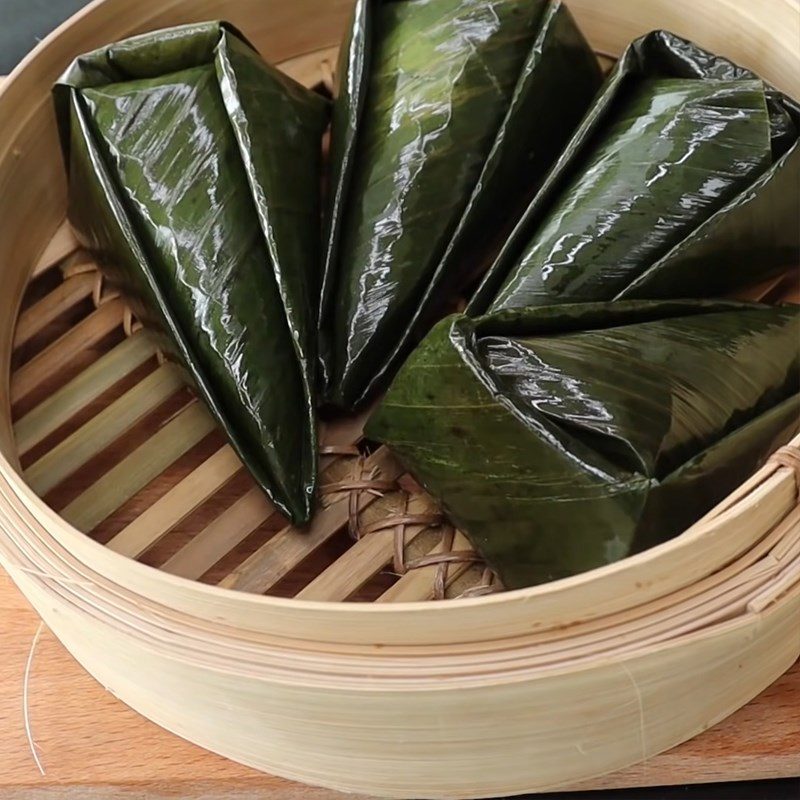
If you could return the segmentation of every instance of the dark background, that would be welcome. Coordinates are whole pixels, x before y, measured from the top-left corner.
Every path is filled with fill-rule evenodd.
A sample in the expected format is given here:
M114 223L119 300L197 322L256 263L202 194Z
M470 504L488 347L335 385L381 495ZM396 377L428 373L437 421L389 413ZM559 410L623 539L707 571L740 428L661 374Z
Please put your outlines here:
M58 24L87 3L87 0L0 0L0 75L10 72L20 59ZM636 790L544 795L537 795L536 800L625 800L800 800L800 778L792 780L661 788Z

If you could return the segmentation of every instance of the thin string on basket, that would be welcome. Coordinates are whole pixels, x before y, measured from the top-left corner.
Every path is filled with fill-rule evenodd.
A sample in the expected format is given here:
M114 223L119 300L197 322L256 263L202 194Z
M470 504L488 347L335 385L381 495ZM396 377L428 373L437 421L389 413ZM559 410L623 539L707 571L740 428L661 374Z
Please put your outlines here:
M798 500L800 500L800 449L792 445L786 445L775 452L767 462L780 467L786 467L793 471L797 488Z
M26 736L33 759L41 775L44 776L46 773L37 751L39 747L34 740L30 723L29 704L29 686L34 654L44 628L44 623L40 622L32 641L25 667L23 683L23 719Z
M409 568L405 558L406 538L406 530L408 526L419 526L424 528L440 526L444 520L443 516L438 512L416 513L409 513L408 508L410 500L410 496L408 492L403 491L403 503L400 512L386 517L360 529L360 535L363 536L389 530L393 532L393 571L398 575L404 575Z
M437 600L445 599L450 564L463 563L478 563L482 560L478 554L470 550L456 551L452 549L455 537L455 529L448 525L442 535L442 552L428 555L412 560L406 564L406 570L412 570L436 565L433 582L433 598Z
M331 495L348 492L348 530L352 538L357 541L366 536L385 531L393 531L393 568L396 574L403 575L411 568L415 568L415 562L407 563L405 558L406 530L408 526L437 527L445 520L439 512L409 513L408 508L410 497L395 480L386 480L378 478L379 470L374 467L367 472L366 459L354 446L332 446L321 448L319 453L336 455L357 456L358 460L352 478L324 485L321 489L322 495ZM364 491L381 498L387 491L401 491L403 496L402 507L398 513L389 515L363 527L360 521L360 497ZM443 561L439 567L446 572L441 579L442 583L446 582L447 561Z

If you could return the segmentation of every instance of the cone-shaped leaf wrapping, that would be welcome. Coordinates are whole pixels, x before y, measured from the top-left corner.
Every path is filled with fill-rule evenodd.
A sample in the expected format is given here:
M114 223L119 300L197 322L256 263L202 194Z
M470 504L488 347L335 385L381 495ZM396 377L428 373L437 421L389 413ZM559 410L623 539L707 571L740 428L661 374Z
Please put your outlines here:
M327 102L266 65L237 32L224 24L210 23L155 32L121 42L77 59L53 90L70 182L70 219L85 244L97 253L103 271L124 292L143 321L163 334L164 345L183 367L250 471L276 505L297 523L309 518L316 480L315 403L312 388L318 260L319 180L321 138L327 119Z
M332 135L331 198L327 228L328 237L320 319L323 379L331 401L343 407L353 407L384 385L444 300L496 252L498 232L516 221L585 112L602 81L598 62L563 4L541 0L358 0L349 37L342 49Z
M710 297L728 295L797 263L800 253L800 153L798 138L800 109L794 102L763 84L753 74L666 32L655 32L633 43L624 54L557 164L504 247L468 307L470 315L508 308L631 298Z
M476 318L452 316L438 324L409 359L368 424L367 435L389 445L409 470L440 502L510 589L543 582L607 564L676 535L728 494L800 427L800 308L706 301L622 301L611 304L572 305L503 312Z

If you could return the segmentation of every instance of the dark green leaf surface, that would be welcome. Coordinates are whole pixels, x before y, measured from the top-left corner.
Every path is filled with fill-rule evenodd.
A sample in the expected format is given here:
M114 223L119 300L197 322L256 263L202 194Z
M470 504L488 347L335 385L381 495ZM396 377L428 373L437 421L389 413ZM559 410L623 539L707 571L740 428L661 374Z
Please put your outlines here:
M789 99L757 81L752 74L663 30L637 40L626 51L562 156L499 255L468 307L468 314L533 305L618 299L721 296L755 283L796 263L800 255L800 148L797 143L800 108Z
M450 317L437 326L408 360L368 425L368 435L389 445L415 477L439 500L455 523L464 530L509 589L544 582L607 564L678 534L731 491L800 428L800 309L709 301L622 301L612 304L568 305L502 312L477 318Z
M489 310L555 303L613 299L647 268L693 230L699 219L705 219L742 191L769 166L770 158L769 124L763 88L759 82L729 82L666 79L641 81L619 105L612 122L542 222L534 238L502 286Z
M331 204L320 322L324 374L330 401L347 408L358 404L385 383L450 291L471 276L497 244L495 230L514 221L577 125L601 81L598 63L563 5L542 0L363 0L357 4L350 36L343 49L339 93L334 112Z
M316 481L315 402L313 392L315 305L317 286L320 144L327 114L325 102L265 64L231 28L211 23L148 34L79 58L54 91L70 177L70 218L113 282L121 287L145 322L157 329L225 430L240 456L269 496L296 523L309 519Z

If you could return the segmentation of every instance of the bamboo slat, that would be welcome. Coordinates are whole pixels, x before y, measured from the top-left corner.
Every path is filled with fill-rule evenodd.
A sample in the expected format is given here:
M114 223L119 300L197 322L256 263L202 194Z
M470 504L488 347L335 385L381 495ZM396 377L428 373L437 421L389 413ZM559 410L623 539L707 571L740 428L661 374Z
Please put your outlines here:
M226 555L233 550L249 535L261 525L274 513L274 509L260 490L253 488L210 523L187 544L160 567L165 572L191 579L198 579Z
M55 234L49 241L34 267L31 277L37 277L56 265L76 251L79 247L79 243L75 236L71 227L65 219L59 226Z
M55 392L14 424L14 432L20 455L24 455L84 408L89 405L111 387L155 355L155 349L147 332L139 332L123 341L88 367L76 377Z
M16 403L23 399L44 382L52 377L64 363L68 362L79 352L95 345L123 323L123 306L121 300L113 300L100 307L14 373L11 388L11 403Z
M62 517L79 530L90 531L163 471L168 466L200 441L214 429L213 420L205 409L195 401L166 424L153 436L120 462L60 512Z
M108 548L135 559L163 537L203 502L211 496L234 476L243 467L231 447L225 446L216 453L107 543Z
M62 282L57 289L26 310L20 315L15 332L14 345L15 349L26 344L66 311L72 308L80 302L92 296L95 281L95 277L90 274L80 274Z

